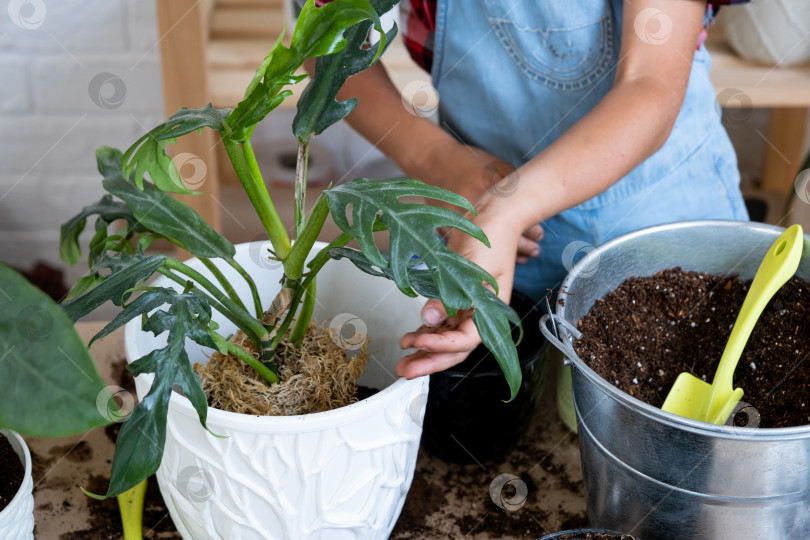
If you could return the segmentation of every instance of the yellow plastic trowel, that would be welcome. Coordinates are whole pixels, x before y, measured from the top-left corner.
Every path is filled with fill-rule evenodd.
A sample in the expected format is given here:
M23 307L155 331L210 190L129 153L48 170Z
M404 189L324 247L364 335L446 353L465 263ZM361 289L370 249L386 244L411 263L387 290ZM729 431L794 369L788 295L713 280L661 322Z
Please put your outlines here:
M795 274L800 262L803 244L802 228L798 225L793 225L780 235L769 249L757 272L737 318L722 356L712 384L707 383L689 373L681 373L676 380L661 409L680 416L715 424L724 424L743 395L742 388L733 389L733 375L743 350L758 319L767 304L777 291Z

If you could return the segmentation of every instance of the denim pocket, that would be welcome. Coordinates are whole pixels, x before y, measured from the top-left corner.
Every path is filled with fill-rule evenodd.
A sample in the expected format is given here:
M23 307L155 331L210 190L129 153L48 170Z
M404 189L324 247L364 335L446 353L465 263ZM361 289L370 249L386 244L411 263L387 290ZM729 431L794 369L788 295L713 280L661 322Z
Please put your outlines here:
M518 2L513 4L510 0L486 0L489 21L492 29L503 48L525 75L534 81L554 89L573 92L585 89L598 80L612 67L615 61L615 45L613 16L606 2L599 2L603 8L593 10L569 1L562 10L557 2Z

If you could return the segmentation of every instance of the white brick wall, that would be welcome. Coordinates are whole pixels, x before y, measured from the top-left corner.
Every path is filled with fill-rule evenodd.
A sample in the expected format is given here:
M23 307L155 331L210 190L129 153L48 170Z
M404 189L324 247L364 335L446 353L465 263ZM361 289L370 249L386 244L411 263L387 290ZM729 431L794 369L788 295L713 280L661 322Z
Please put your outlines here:
M15 266L26 267L39 260L58 264L58 227L83 206L100 198L103 192L94 159L94 149L103 144L123 148L163 119L163 109L155 3L149 0L5 0L0 3L0 126L0 234L0 259ZM81 274L78 268L70 272L72 279Z

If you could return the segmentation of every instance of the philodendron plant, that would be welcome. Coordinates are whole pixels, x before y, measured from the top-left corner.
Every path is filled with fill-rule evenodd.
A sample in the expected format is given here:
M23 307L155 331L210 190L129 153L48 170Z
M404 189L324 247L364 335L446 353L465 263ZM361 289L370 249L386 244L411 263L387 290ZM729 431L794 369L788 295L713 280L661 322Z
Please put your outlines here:
M402 201L407 197L423 197L455 205L472 213L475 208L460 195L408 178L381 180L358 179L323 191L307 217L305 210L307 159L310 139L351 112L357 100L336 101L337 93L347 78L374 64L394 37L396 28L384 33L378 16L392 8L396 0L335 0L319 8L310 0L301 11L289 48L278 40L260 66L236 109L183 108L122 152L105 146L95 153L107 196L87 207L61 228L61 256L72 265L82 257L78 240L88 218L95 216L95 232L89 244L89 274L77 282L61 307L74 322L109 300L123 310L92 339L103 337L138 316L145 331L167 335L167 345L133 361L128 368L133 374L154 373L152 388L123 424L116 445L108 497L124 492L157 470L162 456L169 400L174 387L179 387L193 405L205 427L208 401L184 348L185 339L244 360L270 385L279 381L274 352L284 336L293 344L300 343L308 330L313 309L317 272L331 259L346 258L367 273L393 280L404 294L441 300L450 314L474 308L473 319L483 340L501 365L514 397L520 385L520 370L509 322L520 325L515 313L484 285L498 286L486 271L447 248L435 233L438 227L453 227L486 243L486 237L475 224L450 209ZM272 314L260 302L254 279L234 259L235 247L189 207L169 195L190 193L165 150L168 143L203 129L215 129L273 247L268 256L284 265L282 289ZM300 98L292 129L299 142L292 244L263 180L250 142L255 125L292 93L287 87L306 78L297 72L309 58L317 58L314 76ZM182 262L161 254L147 255L146 248L156 239L165 239L197 257L213 276L212 281ZM252 341L256 354L221 336L211 318L214 308L232 322ZM220 257L249 285L253 300L244 303L213 260ZM329 214L343 232L311 259L310 252ZM180 285L180 290L143 285L156 272ZM382 253L373 238L377 231L388 231L391 252ZM373 46L366 41L372 26L380 38ZM360 251L345 247L352 240L358 241Z

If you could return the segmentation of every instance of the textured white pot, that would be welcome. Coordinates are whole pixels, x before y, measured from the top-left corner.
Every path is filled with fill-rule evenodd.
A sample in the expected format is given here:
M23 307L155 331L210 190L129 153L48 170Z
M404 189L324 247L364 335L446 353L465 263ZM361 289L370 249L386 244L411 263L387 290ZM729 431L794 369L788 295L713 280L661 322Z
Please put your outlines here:
M760 0L748 4L725 8L719 12L726 38L731 47L743 58L764 64L786 66L804 63L810 61L810 1L806 0Z
M329 412L290 417L260 417L237 414L208 408L208 425L211 431L228 438L215 438L202 428L189 401L177 393L171 399L164 457L156 476L173 521L184 538L189 539L380 539L387 538L400 512L413 477L428 389L428 377L409 381L395 376L395 364L404 355L397 343L403 333L418 326L423 299L405 297L387 280L366 275L346 260L328 262L319 274L315 315L318 321L348 313L357 318L349 324L366 326L372 355L361 384L383 390L366 400ZM257 281L263 305L267 306L278 291L282 268L264 259L269 243L256 243L238 245L236 259ZM135 319L125 327L126 354L130 362L166 343L139 329L140 321ZM220 266L242 299L249 299L249 290L230 267ZM186 347L192 362L207 362L207 351L189 341ZM151 374L136 378L137 394L143 398L152 382ZM214 316L225 336L236 328L215 312ZM194 258L188 264L211 279L209 272ZM162 277L154 285L178 287Z
M25 470L23 482L17 493L8 506L0 512L0 539L5 540L33 540L34 516L34 501L32 493L33 486L32 475L32 464L29 449L20 435L14 432L0 429L0 436L5 437L20 458Z

